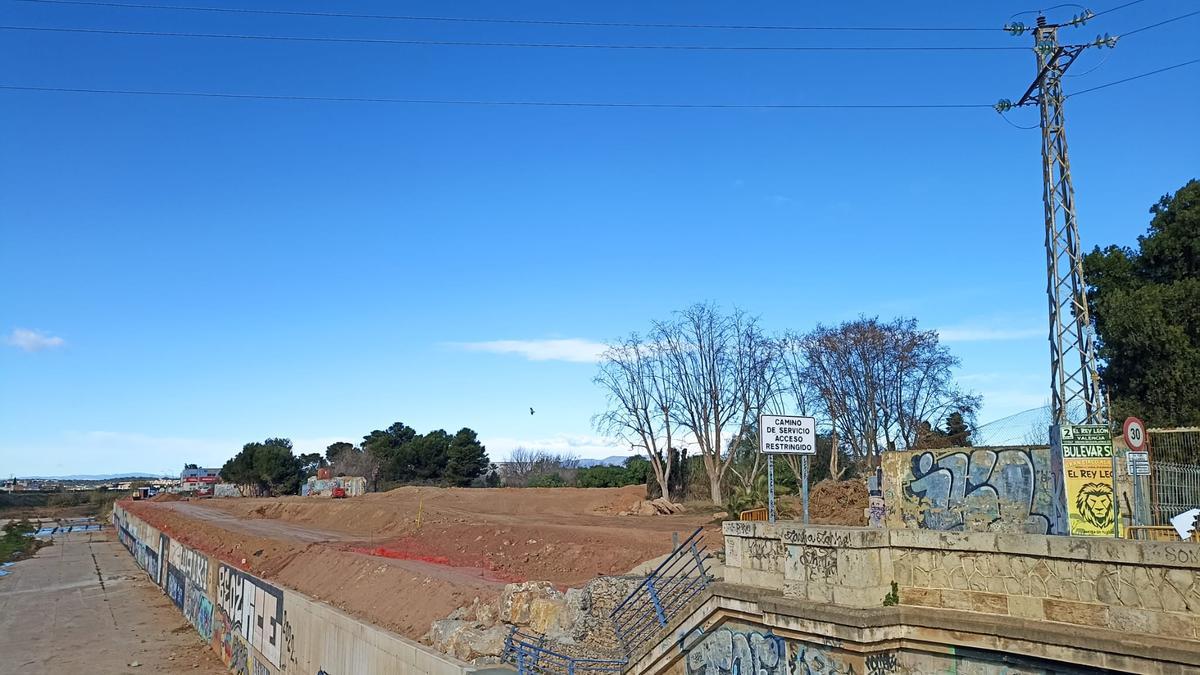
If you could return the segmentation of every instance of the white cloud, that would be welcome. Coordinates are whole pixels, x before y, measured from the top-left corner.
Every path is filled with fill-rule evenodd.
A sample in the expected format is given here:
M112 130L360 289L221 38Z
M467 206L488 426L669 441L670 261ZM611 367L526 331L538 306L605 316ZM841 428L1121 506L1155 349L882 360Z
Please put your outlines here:
M936 329L941 341L948 342L1006 341L1030 339L1036 337L1044 337L1047 333L1045 328L1001 328L970 326L957 326L955 327L945 327Z
M515 354L532 361L562 361L584 363L596 363L606 348L605 344L585 339L569 338L567 339L510 340L458 343L453 345L465 350L503 354Z
M15 328L4 340L6 344L28 352L33 352L65 346L65 341L62 337L52 336L35 330L20 328Z

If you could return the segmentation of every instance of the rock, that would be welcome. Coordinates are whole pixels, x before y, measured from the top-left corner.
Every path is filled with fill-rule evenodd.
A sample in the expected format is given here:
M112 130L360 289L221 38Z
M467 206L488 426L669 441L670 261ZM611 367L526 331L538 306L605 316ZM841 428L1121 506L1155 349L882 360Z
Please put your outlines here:
M503 625L498 625L491 628L481 631L473 646L476 656L472 657L472 661L486 656L497 657L503 653L505 643L510 631L508 627Z
M445 653L449 653L448 646L455 635L464 628L468 627L468 622L457 619L444 619L442 620L434 621L431 625L430 631L424 636L423 641L427 642L436 649Z
M582 637L585 621L591 608L591 598L589 593L582 589L567 589L564 599L564 610L559 614L558 631L575 639Z
M476 609L475 616L477 621L485 627L495 625L499 618L499 609L494 603L480 603Z
M729 517L729 513L725 511L719 511L721 512L714 513L713 516L714 519L719 519L723 520Z
M559 633L560 616L564 613L565 604L561 597L557 598L536 597L530 602L528 627L532 630L544 634L555 634Z
M508 584L502 593L500 599L499 620L519 626L530 626L532 606L535 600L539 599L562 602L562 595L550 582L542 581L531 581L522 583ZM541 612L546 612L550 608L542 608Z

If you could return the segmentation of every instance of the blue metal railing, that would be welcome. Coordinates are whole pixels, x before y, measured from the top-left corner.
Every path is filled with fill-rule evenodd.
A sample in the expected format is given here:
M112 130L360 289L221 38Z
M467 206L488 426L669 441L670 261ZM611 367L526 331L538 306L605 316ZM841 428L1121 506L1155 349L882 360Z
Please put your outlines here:
M571 657L546 648L546 639L544 635L521 632L514 625L506 639L503 657L505 661L517 667L518 673L522 675L584 675L598 673L621 673L626 663L625 659L596 659Z
M713 581L704 564L708 556L703 547L702 526L683 542L624 599L610 614L617 637L625 652L629 654L655 636L674 616Z

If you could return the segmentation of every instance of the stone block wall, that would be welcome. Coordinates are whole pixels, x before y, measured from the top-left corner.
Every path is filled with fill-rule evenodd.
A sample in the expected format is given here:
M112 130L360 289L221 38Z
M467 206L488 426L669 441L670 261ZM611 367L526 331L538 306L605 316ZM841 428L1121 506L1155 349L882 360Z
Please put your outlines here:
M725 522L726 582L779 590L786 597L850 607L880 607L895 581L900 604L959 610L1104 628L1186 640L1200 640L1200 544L1141 542L1127 540L982 532L942 532L914 529L881 529L805 526L795 523Z

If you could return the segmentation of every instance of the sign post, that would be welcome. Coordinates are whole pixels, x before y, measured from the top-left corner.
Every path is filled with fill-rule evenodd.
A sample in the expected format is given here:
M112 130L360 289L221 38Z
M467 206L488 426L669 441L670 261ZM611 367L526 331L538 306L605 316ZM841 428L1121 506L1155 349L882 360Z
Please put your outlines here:
M802 490L803 512L803 521L805 525L809 524L809 480L810 458L809 454L801 456L802 474Z
M1135 506L1132 520L1137 524L1143 524L1141 517L1144 509L1148 511L1144 502L1141 476L1150 476L1150 468L1146 429L1143 421L1136 417L1130 416L1123 423L1123 436L1128 449L1126 457L1127 461L1127 471L1133 485Z
M1112 437L1107 425L1061 424L1054 427L1061 452L1069 533L1073 536L1120 536L1120 524L1116 488L1116 471Z
M776 518L773 457L777 454L795 454L802 455L803 465L803 480L804 520L808 523L808 457L815 454L816 442L816 429L815 418L810 417L775 415L759 415L759 430L760 452L767 455L768 483L768 505L770 522L775 522Z

